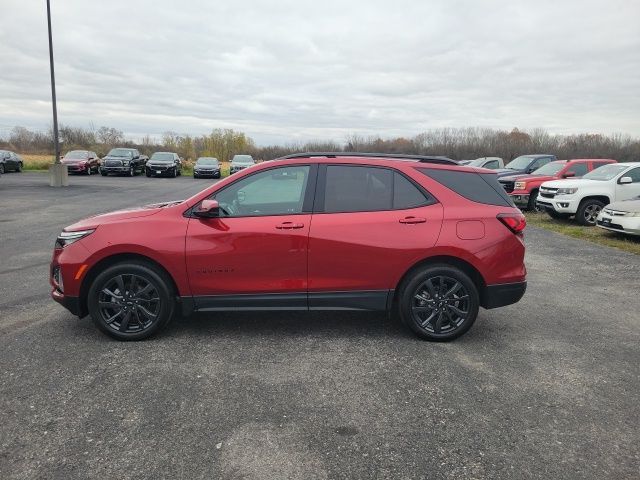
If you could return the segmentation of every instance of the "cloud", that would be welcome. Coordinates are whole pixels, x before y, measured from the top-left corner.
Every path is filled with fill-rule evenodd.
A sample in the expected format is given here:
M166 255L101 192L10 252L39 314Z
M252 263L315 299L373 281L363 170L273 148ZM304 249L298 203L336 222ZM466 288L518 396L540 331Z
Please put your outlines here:
M640 134L640 31L637 26L640 4L634 0L582 0L522 2L502 0L372 1L275 2L243 1L234 2L118 0L95 2L69 0L52 4L59 120L72 126L109 125L133 134L157 134L167 130L199 134L218 127L240 128L261 143L314 139L343 139L347 134L412 135L429 128L472 126L542 128L558 133L593 131ZM51 115L45 4L15 0L3 0L3 28L0 32L0 131L16 124L46 129Z

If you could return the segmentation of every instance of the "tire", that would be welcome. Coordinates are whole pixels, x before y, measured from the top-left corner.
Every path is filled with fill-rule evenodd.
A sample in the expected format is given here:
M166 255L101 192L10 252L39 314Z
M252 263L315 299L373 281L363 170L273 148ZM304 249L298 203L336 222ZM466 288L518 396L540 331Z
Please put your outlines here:
M198 179L200 177L194 173L193 176L194 179Z
M16 168L16 172L20 173L21 171L22 173L23 166L22 162L19 162L17 167Z
M174 168L172 173L172 177L175 178L177 177L177 168Z
M214 178L220 179L221 178L221 174L219 173L218 173L214 175Z
M149 179L152 175L151 171L148 169L146 169L146 177L149 177Z
M563 213L559 213L552 209L546 209L546 213L551 217L555 219L561 220L565 220L569 218L570 214Z
M3 164L0 164L0 174L4 174L5 172L5 168Z
M100 172L101 176L108 176L108 172L105 171L101 169Z
M134 166L130 166L130 168L128 174L129 177L134 177L135 175L135 170Z
M527 208L529 211L536 212L540 212L544 210L536 206L536 202L538 195L538 190L533 190L530 194Z
M587 199L582 201L576 213L576 221L580 224L584 226L595 226L597 217L600 212L605 205L604 203L598 200L592 199Z
M418 337L433 341L446 341L455 339L467 332L476 320L479 308L479 296L477 287L471 279L461 269L445 264L436 264L417 269L405 280L399 290L398 307L401 319Z
M88 166L86 173L87 176L90 176L92 173L92 167L90 166Z
M90 286L87 299L88 310L93 321L100 331L118 340L140 340L150 337L167 325L173 316L175 309L175 295L172 289L170 280L165 273L152 266L142 262L133 261L129 263L120 263L112 266L99 273ZM128 290L131 286L138 294L131 296Z

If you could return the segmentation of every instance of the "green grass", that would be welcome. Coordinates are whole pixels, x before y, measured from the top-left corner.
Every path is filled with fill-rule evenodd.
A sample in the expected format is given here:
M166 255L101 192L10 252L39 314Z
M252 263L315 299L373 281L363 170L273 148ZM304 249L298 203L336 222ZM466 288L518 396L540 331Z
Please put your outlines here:
M28 155L20 155L24 162L23 166L24 170L39 171L46 171L50 165L54 162L54 155Z
M640 255L640 238L627 236L596 227L587 227L579 225L572 219L568 220L559 220L553 219L544 213L539 213L525 212L527 223L530 225L542 228L572 237L598 244L616 248L635 254Z

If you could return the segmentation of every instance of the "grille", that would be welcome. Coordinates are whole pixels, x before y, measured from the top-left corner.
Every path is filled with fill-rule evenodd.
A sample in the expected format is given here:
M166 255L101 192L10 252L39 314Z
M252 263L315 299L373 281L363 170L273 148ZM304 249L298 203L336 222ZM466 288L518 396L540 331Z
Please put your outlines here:
M123 165L121 160L106 160L105 162L105 166L108 167L120 167Z
M507 193L509 193L513 192L515 183L514 181L500 181L501 184Z
M612 216L623 216L628 212L617 211L606 208L602 211L604 211L604 213Z
M539 195L544 198L554 198L557 191L557 189L553 188L540 188L540 190Z

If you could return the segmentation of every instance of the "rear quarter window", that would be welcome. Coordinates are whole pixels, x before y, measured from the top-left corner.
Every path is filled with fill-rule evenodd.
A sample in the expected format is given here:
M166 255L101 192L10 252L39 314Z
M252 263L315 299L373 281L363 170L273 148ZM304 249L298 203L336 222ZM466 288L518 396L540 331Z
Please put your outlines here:
M477 203L508 207L515 207L514 203L498 182L496 175L491 173L483 174L453 170L437 169L419 169L422 173L467 199Z

